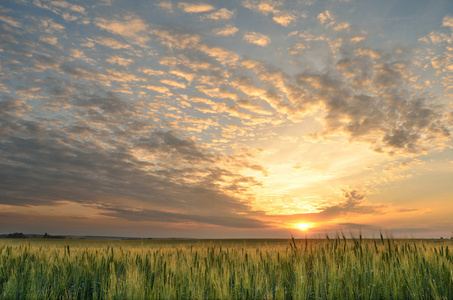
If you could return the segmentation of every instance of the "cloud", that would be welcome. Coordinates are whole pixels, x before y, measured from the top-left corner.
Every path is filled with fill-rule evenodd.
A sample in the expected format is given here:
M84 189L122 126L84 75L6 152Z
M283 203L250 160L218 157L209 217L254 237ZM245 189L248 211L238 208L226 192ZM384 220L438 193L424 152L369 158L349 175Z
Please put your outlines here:
M238 97L237 93L225 88L209 88L205 86L197 86L197 89L201 91L210 97L224 99L231 99L236 100L239 98Z
M329 11L327 10L324 12L320 13L317 17L317 19L322 23L320 24L324 24L328 22L329 21L333 21L334 19L331 15Z
M113 199L127 199L132 197L137 201L142 202L141 206L158 206L173 210L179 209L195 213L197 209L191 205L203 205L205 212L220 213L222 208L226 213L232 209L242 209L246 208L233 199L201 186L187 187L181 182L175 183L162 179L162 175L152 175L136 167L145 165L126 153L115 152L110 154L110 158L99 152L94 152L97 147L89 143L81 144L86 150L46 145L48 142L57 145L65 140L55 140L12 138L8 141L14 143L4 155L17 165L2 164L2 171L9 171L9 177L2 176L1 190L5 191L0 200L3 204L18 205L51 205L53 201L65 200L81 203L102 203L116 205L107 200L109 197ZM174 157L205 159L201 153L185 142L168 135L161 135L163 149L151 148L155 151L164 151L164 149L174 149L179 151ZM19 163L21 158L11 151L20 151L22 158L27 160L27 164ZM17 186L19 177L26 188L22 189ZM34 147L34 153L25 151L26 147Z
M250 113L242 112L244 111L238 108L240 107L236 106L229 106L227 110L230 115L236 117L243 119L247 119L251 118L251 114Z
M377 59L381 58L381 54L377 51L369 48L359 48L354 51L357 51L358 55L364 56L368 56L373 59Z
M369 48L356 48L355 52L345 52L335 65L336 70L327 69L323 71L307 71L295 76L297 84L291 89L282 90L289 97L288 91L295 90L302 98L293 98L291 107L298 107L287 112L292 113L311 111L313 107L321 107L325 114L323 119L324 129L312 135L312 137L321 138L344 133L352 141L367 142L374 151L391 155L416 155L437 149L443 149L451 138L449 127L441 107L433 106L429 97L425 97L415 90L410 88L413 84L410 79L413 66L408 59L408 53L391 53ZM285 79L282 86L288 86L289 81ZM350 45L344 45L345 49Z
M291 221L303 220L307 222L313 222L332 221L338 219L343 219L349 217L354 217L366 215L373 215L377 214L381 215L385 213L385 206L381 204L371 204L366 201L366 194L358 189L356 188L351 187L342 190L342 194L341 196L342 200L335 204L329 205L320 205L318 212L301 214L287 215L284 219ZM269 216L273 219L277 216Z
M345 29L349 29L350 25L348 22L345 22L337 23L335 18L332 13L328 10L325 11L318 14L317 18L320 22L322 24L327 28L331 28L335 31L339 31Z
M156 91L156 92L164 94L169 92L169 89L167 87L161 86L153 86L147 85L149 86L145 86L146 89Z
M60 32L64 30L65 28L64 26L60 24L49 18L44 18L40 20L42 28L46 28L45 31L45 32L50 33L52 33L56 31Z
M215 12L206 15L206 19L207 18L214 20L227 20L231 19L234 15L235 14L235 10L229 10L225 8L222 8Z
M201 160L208 162L213 161L213 157L209 155L198 149L194 141L183 139L177 132L167 131L158 131L153 133L148 137L144 138L139 138L135 145L141 148L144 148L148 150L154 150L158 149L160 152L164 152L171 153L171 157L175 158L178 157L182 159L195 162Z
M334 31L339 31L344 29L348 29L350 26L350 24L346 22L341 22L343 23L337 24L337 25L333 27Z
M1 21L13 27L21 27L21 23L20 23L12 18L12 17L4 15L3 15L1 16L0 17L0 21Z
M82 23L86 23L86 22L81 15L86 15L86 11L84 7L79 5L74 4L64 1L49 1L44 3L39 0L34 0L32 3L36 6L45 9L49 10L58 15L62 17L66 22L75 21L79 21Z
M131 47L131 45L122 43L115 39L108 37L101 37L103 36L99 37L95 40L94 41L100 44L113 49L130 49Z
M230 157L226 159L206 149L177 131L159 130L154 122L138 112L144 107L123 100L113 93L100 90L90 94L90 89L79 87L80 92L76 95L71 93L65 95L70 102L68 109L75 121L68 123L63 120L48 120L44 123L30 117L31 108L18 99L0 103L2 128L0 142L3 160L0 166L0 188L2 192L0 203L13 206L57 206L62 200L74 203L94 205L100 214L132 221L191 223L201 223L234 228L265 228L269 225L251 217L251 208L232 195L227 195L225 191L245 192L241 183L254 184L252 180L224 168L232 162L240 163L237 159ZM166 81L172 86L175 82Z
M193 73L189 73L179 70L170 70L169 73L173 75L175 75L179 77L183 78L189 82L192 82L195 78L199 77L197 75Z
M356 231L356 230L360 231L364 229L371 230L376 230L376 232L379 228L376 227L368 224L350 223L338 223L337 225L341 228L343 229Z
M65 1L51 1L50 3L54 6L62 8L69 9L76 12L80 13L85 14L85 8L81 6L77 5L71 4Z
M166 46L171 49L175 48L176 49L196 48L201 42L201 38L199 35L195 35L181 32L172 28L165 29L164 28L160 29L154 29L150 31L156 38L158 42Z
M177 223L200 223L232 228L266 228L271 227L264 222L246 216L234 215L229 216L221 215L200 215L181 213L177 213L153 210L130 210L118 208L107 208L105 215L128 220L136 222L139 221L164 222Z
M273 18L274 21L279 24L286 27L287 26L292 22L296 20L296 16L293 14L289 12L280 12L280 11L276 13L275 14Z
M453 16L449 15L448 15L444 17L442 21L442 26L447 27L452 27L453 29Z
M248 32L243 35L243 40L244 40L250 43L264 47L266 47L271 41L271 39L267 36L266 35L254 32Z
M171 1L161 1L156 4L156 5L162 9L167 11L171 13L173 13L173 5Z
M235 35L235 34L238 30L238 28L233 26L234 25L226 25L225 27L219 28L215 28L211 31L216 35L225 36Z
M97 18L94 22L98 27L127 39L131 42L140 46L147 48L147 43L149 40L149 36L146 35L146 31L148 31L148 26L143 20L138 17L134 15L130 14L121 20L116 20L101 18Z
M178 88L182 88L182 89L186 88L186 84L172 80L161 80L162 83Z
M267 15L275 10L273 1L268 1L270 0L265 1L255 0L246 0L242 2L242 5L247 8L261 13L265 15Z
M211 11L215 9L215 7L209 4L203 3L194 3L180 2L178 5L178 7L184 10L184 12L189 13L201 13Z
M106 59L106 61L112 64L117 64L121 66L127 66L133 62L133 60L129 58L125 58L116 56L110 56L110 57Z
M167 47L171 50L176 49L180 50L199 51L206 54L222 64L222 65L229 64L235 64L239 59L239 55L232 51L219 47L211 45L202 41L202 36L188 33L172 28L161 28L150 31L154 35L155 35L157 42ZM192 69L197 68L202 65L207 65L206 62L199 64L191 63L186 55L183 62L187 65L191 65ZM176 66L176 59L166 57L160 62L165 64L169 63ZM187 74L186 70L176 70L181 74Z
M285 27L289 25L289 24L297 19L296 15L292 12L279 8L283 5L283 1L258 0L244 0L242 3L243 6L251 10L259 13L266 16L273 15L272 20L277 23Z
M58 38L54 37L48 37L42 36L38 39L41 41L47 43L51 45L55 45L54 46L58 44Z
M228 65L232 66L236 64L240 58L240 57L236 52L220 47L212 46L205 44L200 44L198 49L208 55L208 56L213 58L218 62L223 65Z
M382 212L383 205L372 205L365 202L366 195L362 192L356 189L352 188L344 190L342 196L343 200L337 204L328 206L322 208L320 212L310 215L314 218L320 220L329 220L353 214L363 215L379 213L383 213Z

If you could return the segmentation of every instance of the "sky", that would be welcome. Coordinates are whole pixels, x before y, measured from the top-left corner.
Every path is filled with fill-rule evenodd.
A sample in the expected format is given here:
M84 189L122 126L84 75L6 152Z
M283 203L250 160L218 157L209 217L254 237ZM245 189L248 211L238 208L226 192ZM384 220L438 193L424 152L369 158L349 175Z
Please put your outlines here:
M67 235L99 235L136 237L251 238L315 237L342 233L376 238L381 233L399 237L449 237L453 235L453 33L453 2L449 0L426 1L416 0L317 0L143 1L2 0L0 10L0 233L16 232Z

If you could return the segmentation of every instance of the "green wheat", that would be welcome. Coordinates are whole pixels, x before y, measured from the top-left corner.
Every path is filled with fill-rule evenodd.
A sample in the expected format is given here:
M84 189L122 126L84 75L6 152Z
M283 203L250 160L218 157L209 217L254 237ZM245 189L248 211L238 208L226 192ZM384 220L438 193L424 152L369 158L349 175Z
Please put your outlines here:
M35 239L17 241L4 239L0 241L0 299L7 299L453 299L453 257L451 241L379 240L345 240L337 238L328 240L252 241L102 241L72 240L50 241Z

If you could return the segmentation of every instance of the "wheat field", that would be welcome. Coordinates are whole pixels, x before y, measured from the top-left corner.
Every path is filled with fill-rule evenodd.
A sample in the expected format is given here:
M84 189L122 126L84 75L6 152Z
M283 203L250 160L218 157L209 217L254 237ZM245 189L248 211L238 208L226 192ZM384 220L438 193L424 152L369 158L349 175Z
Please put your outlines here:
M313 240L84 240L71 239L57 240L31 239L0 239L0 299L453 299L453 257L451 240L344 239L343 238Z

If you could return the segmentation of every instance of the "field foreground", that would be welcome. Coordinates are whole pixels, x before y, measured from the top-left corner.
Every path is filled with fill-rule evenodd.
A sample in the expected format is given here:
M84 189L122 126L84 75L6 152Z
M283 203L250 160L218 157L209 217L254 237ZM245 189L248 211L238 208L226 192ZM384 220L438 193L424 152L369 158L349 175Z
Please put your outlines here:
M341 239L319 240L141 240L120 241L106 240L88 240L0 239L0 299L164 299L374 299L453 299L453 240L394 240L390 239L374 240L345 240Z

